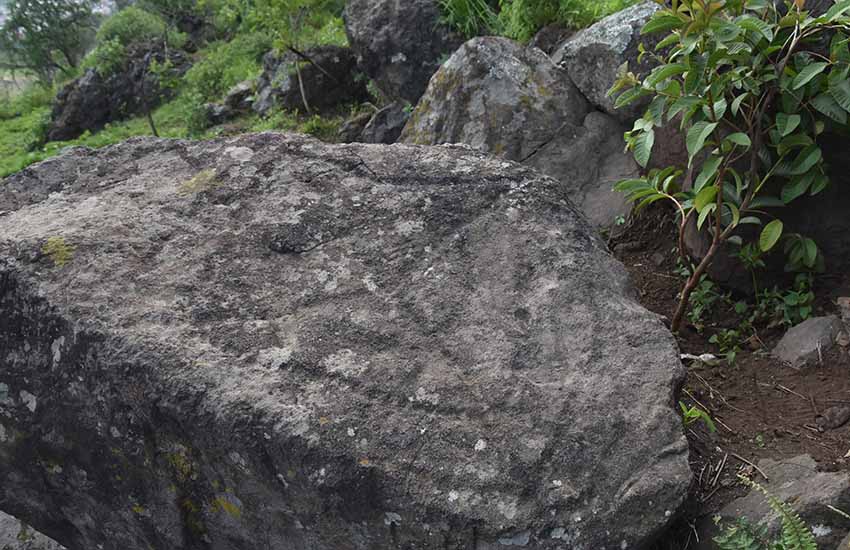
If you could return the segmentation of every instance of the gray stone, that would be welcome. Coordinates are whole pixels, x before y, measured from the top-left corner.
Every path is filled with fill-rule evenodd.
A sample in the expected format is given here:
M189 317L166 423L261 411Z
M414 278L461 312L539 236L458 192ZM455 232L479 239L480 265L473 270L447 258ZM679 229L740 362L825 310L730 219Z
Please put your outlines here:
M231 88L226 94L222 102L224 105L237 112L245 112L250 111L253 101L255 82L249 79L239 83Z
M758 464L769 478L769 483L760 478L756 480L773 496L789 504L815 533L819 548L835 548L847 533L847 521L826 506L831 505L840 509L847 509L850 504L850 474L843 472L817 472L817 463L808 454L781 461L761 460ZM771 537L778 535L781 529L781 521L778 515L770 509L764 494L752 489L747 495L726 505L719 513L723 522L733 522L740 517L745 517L751 522L765 527ZM708 541L718 532L710 520L704 523L705 533L699 538ZM700 548L714 548L709 545Z
M375 114L371 112L364 113L360 113L348 119L342 124L338 133L338 141L342 143L347 143L358 142L364 129Z
M62 546L45 536L29 527L17 519L4 513L0 512L0 550L65 550Z
M441 22L441 12L437 0L348 0L344 15L345 24L349 42L359 58L359 65L366 73L390 99L406 101L415 104L424 92L432 75L436 72L444 58L451 54L462 42L462 38Z
M503 548L501 541L528 541L528 548L603 550L642 547L676 516L691 483L687 445L673 401L684 377L675 341L658 317L637 304L625 269L561 192L559 183L526 167L458 146L328 145L306 137L267 133L200 143L140 138L97 151L76 148L6 179L0 189L0 278L0 505L71 548L285 548L294 550Z
M527 48L506 38L484 37L474 39L463 45L435 75L402 134L402 142L424 144L463 143L498 156L528 164L561 181L564 192L598 227L609 227L618 216L629 214L629 207L623 195L612 190L618 179L636 176L638 168L629 154L624 153L622 137L623 127L610 116L594 111L563 71L537 48Z
M400 101L396 101L378 111L370 120L363 130L360 136L359 141L366 143L374 143L391 144L397 142L409 118L412 108L410 104Z
M621 109L614 109L614 98L607 96L608 91L616 80L619 69L624 63L628 63L629 70L642 78L652 69L648 61L638 62L638 46L642 41L651 49L657 42L657 38L640 36L640 29L660 7L655 2L642 2L607 17L574 35L563 43L553 56L553 60L564 68L578 88L596 107L626 123L642 116L647 102L637 101Z
M850 550L850 534L849 532L847 536L836 548L836 550Z
M273 107L294 111L306 112L305 98L311 112L328 112L346 104L363 102L369 98L365 80L359 72L355 55L350 48L335 46L318 46L304 52L310 61L288 51L280 55L270 51L263 59L264 70L257 82L257 93L251 107L258 113L265 116ZM300 83L298 74L300 70Z
M841 322L836 315L810 318L789 329L773 350L773 355L782 361L796 367L800 367L806 364L818 362L822 355L834 346L835 340L842 328Z

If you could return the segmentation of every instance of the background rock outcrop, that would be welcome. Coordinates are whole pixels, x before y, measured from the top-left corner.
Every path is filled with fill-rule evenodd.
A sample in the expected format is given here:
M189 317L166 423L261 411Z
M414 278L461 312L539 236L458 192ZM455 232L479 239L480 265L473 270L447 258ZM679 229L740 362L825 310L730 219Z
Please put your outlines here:
M301 91L302 84L307 103L311 111L325 112L344 104L365 101L369 98L366 86L367 80L357 69L357 60L352 50L346 47L334 46L319 46L304 52L309 61L289 51L279 55L270 51L263 59L264 70L257 83L257 93L253 105L254 110L261 114L265 115L275 106L285 110L304 112L306 109ZM300 85L295 65L298 64L301 75Z
M124 119L144 112L145 104L153 108L166 98L172 96L174 92L160 86L157 76L150 73L148 68L152 62L165 63L167 57L172 67L172 72L176 77L184 74L192 64L182 51L171 49L166 53L162 48L145 46L132 50L125 67L114 74L104 77L93 69L89 69L79 78L67 84L56 96L46 134L47 141L63 141L75 139L87 131L98 131L110 122Z
M633 159L623 150L622 127L612 116L595 111L571 80L568 73L558 67L540 49L527 47L506 38L482 37L468 41L439 69L413 113L401 136L402 142L424 144L463 143L494 155L528 164L561 181L564 192L598 227L610 227L617 217L628 215L630 208L622 194L613 191L614 184L620 179L636 176L638 168Z
M358 56L361 67L365 72L390 99L406 101L415 104L424 92L431 77L439 67L441 62L463 42L462 38L442 23L438 0L348 0L344 15L346 30L350 44Z
M300 136L260 134L207 142L136 139L97 152L79 148L6 179L0 192L0 344L0 509L18 515L71 548L164 548L419 549L501 548L505 545L602 550L641 547L675 516L691 482L687 446L673 399L684 374L675 342L660 320L635 302L625 270L561 192L559 183L525 167L459 147L328 145Z
M646 76L653 65L647 60L638 63L638 46L642 41L650 52L659 39L658 35L640 36L640 29L660 7L655 2L643 2L613 14L578 32L564 42L553 55L553 60L565 69L575 84L594 106L628 124L643 115L648 100L634 102L620 109L613 108L616 97L608 97L608 91L617 79L618 72L624 64L640 78Z

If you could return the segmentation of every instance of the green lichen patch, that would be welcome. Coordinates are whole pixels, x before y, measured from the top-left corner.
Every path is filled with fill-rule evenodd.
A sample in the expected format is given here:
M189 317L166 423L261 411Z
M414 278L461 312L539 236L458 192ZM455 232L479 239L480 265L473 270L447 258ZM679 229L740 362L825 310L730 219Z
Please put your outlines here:
M179 186L178 193L182 195L190 195L212 190L219 186L220 182L214 169L206 169L199 172L193 177Z
M63 237L57 236L48 238L42 249L42 253L48 256L56 267L63 267L72 260L76 247L67 243Z

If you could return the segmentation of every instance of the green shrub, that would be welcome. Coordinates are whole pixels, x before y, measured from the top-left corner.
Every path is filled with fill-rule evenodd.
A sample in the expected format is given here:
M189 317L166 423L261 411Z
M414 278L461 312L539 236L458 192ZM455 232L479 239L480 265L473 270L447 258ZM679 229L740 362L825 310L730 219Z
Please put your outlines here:
M233 86L243 80L257 76L262 71L261 61L263 56L271 47L270 39L262 33L251 33L238 36L230 42L221 42L210 45L205 51L205 56L186 73L184 80L189 98L194 101L207 102L217 100Z
M784 8L768 0L734 0L706 5L702 0L675 0L655 13L643 29L642 34L664 33L654 52L643 52L640 57L652 59L659 65L641 81L625 67L610 93L622 92L614 104L620 107L642 98L652 99L645 114L624 137L640 166L648 165L655 138L655 128L676 122L686 137L687 166L673 166L651 171L644 177L623 181L616 186L641 208L660 200L670 201L678 212L680 257L690 262L683 237L690 222L712 236L707 254L692 267L670 327L678 332L691 295L720 249L727 246L750 247L745 254L753 267L753 246L766 255L783 239L791 268L813 271L823 264L815 242L800 235L785 233L783 221L764 210L782 207L805 195L816 195L829 184L822 153L816 141L828 123L846 126L850 107L850 50L848 44L850 0L840 0L824 16L813 18L798 3L786 2ZM761 228L756 238L745 241L740 229L748 225ZM685 174L693 174L692 185L685 183ZM828 57L818 50L828 44Z
M332 44L345 45L347 41L343 29L341 17L345 4L345 0L255 0L255 7L246 14L246 25L253 30L264 32L273 36L277 48L282 49L289 45L304 47L315 45Z
M130 6L114 14L104 21L97 33L97 40L99 44L114 41L125 47L135 43L139 43L162 40L168 32L168 26L162 17L134 6Z
M109 39L99 44L87 55L82 64L83 69L93 68L102 76L108 76L121 70L125 65L127 58L126 47L116 39Z
M498 17L496 10L485 0L440 0L440 6L442 10L444 23L455 29L468 38L492 32L497 29Z

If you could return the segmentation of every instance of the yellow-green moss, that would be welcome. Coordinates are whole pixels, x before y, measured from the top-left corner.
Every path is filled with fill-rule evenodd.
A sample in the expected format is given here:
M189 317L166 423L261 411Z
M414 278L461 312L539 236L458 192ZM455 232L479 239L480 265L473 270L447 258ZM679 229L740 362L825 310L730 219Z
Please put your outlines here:
M211 190L219 186L220 182L218 181L216 171L212 169L207 169L199 172L191 179L181 184L178 191L182 195L189 195Z
M48 238L46 243L42 246L42 252L50 258L53 262L55 267L62 267L72 260L74 252L76 247L70 245L63 237L55 236Z

